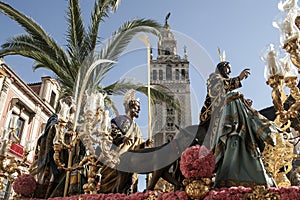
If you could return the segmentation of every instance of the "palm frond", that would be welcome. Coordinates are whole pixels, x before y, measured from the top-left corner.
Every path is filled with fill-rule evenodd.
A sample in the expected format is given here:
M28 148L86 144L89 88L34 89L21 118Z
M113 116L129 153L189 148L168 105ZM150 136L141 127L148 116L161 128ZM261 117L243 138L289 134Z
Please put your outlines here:
M134 80L128 79L121 79L117 81L108 86L107 86L102 89L108 93L108 94L113 95L123 95L130 89L136 89L141 86L143 85L143 84Z
M0 50L0 54L1 56L12 55L21 55L28 58L35 60L35 65L33 66L33 70L35 70L39 68L45 68L50 70L54 73L56 74L60 74L60 78L64 84L65 81L67 85L70 86L74 83L74 81L70 75L62 66L67 66L63 63L59 63L56 61L60 60L55 57L53 58L51 55L41 49L41 45L35 43L35 42L30 35L20 35L9 39L8 42L3 44L2 47L4 47Z
M68 43L67 45L69 54L71 59L74 64L73 66L79 66L79 64L84 58L81 51L84 41L86 32L85 34L84 26L81 14L81 11L78 0L69 0L69 9L67 13L67 19L69 26L68 25L67 35L67 39Z
M121 2L121 0L111 0L111 1L110 5L113 11L116 11L118 8Z
M63 59L59 59L58 55L56 54L50 54L54 52L49 52L47 51L49 47L48 45L45 46L42 42L42 45L39 41L35 41L29 34L22 34L24 35L20 35L9 38L6 43L5 43L1 45L2 49L0 51L0 56L4 56L9 55L9 52L14 52L13 54L18 51L22 50L43 52L43 53L47 54L47 56L62 66L66 66L66 64Z
M38 40L42 38L44 40L48 40L48 37L44 30L32 19L21 13L13 8L9 5L2 2L0 2L0 11L12 19L20 24L28 33L32 35L33 38Z
M101 21L104 21L104 17L108 17L108 12L109 4L110 0L98 0L98 3L95 2L94 6L93 11L91 14L91 23L89 27L88 28L88 32L86 42L88 52L89 51L94 50L96 46L98 36L99 26Z
M148 86L146 86L142 83L138 82L134 80L126 79L122 79L118 81L117 81L110 85L103 88L108 94L113 95L124 95L129 89L133 89L144 94L148 97ZM174 94L167 88L161 85L151 85L150 88L151 100L151 104L154 105L159 102L163 102L167 105L174 108L179 111L180 111L180 105L178 99L176 99Z
M160 24L153 20L143 19L136 19L134 20L125 22L117 31L113 33L112 37L110 37L100 53L100 58L103 58L112 60L116 61L120 55L125 49L135 35L142 32L151 33L159 37L160 37L160 32L162 27Z
M172 92L166 87L162 85L150 85L150 90L151 98L150 96L151 102L151 104L154 105L162 102L166 104L167 106L172 107L178 111L181 111L181 107L180 103L178 99L176 99L176 95ZM137 86L136 90L143 93L148 96L148 86L145 86L143 85L138 87Z
M86 52L85 55L91 51L95 49L97 42L99 30L100 23L104 21L104 18L108 17L110 9L114 11L117 9L120 2L120 0L98 0L98 2L95 2L93 10L91 14L91 23L89 27L88 28L87 39L86 37L84 48Z
M111 108L115 115L118 116L119 114L119 112L115 104L112 99L108 96L106 96L105 101L105 105L110 108Z
M136 19L131 21L126 22L115 32L111 38L109 38L104 47L100 51L98 59L107 59L117 61L120 56L124 51L133 38L137 33L144 32L155 34L155 35L160 37L160 33L162 26L155 21L151 20L140 19ZM94 80L94 85L99 84L113 67L113 63L105 63L96 69L95 72L97 75Z
M68 58L65 51L57 44L55 40L50 37L42 28L42 27L29 17L21 13L13 8L9 5L2 2L0 2L0 12L1 12L15 21L26 30L26 31L30 36L36 45L36 46L40 46L40 48L52 57L57 59L58 62L62 63L66 66L66 70L67 70L71 69ZM71 76L75 79L75 75L70 72Z

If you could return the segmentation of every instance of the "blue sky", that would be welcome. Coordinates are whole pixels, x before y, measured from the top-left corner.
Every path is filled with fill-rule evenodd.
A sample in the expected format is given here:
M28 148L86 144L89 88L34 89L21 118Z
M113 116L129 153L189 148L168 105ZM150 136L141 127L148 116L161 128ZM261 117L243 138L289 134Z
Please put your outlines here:
M199 111L203 103L206 92L206 85L207 72L212 72L219 61L217 51L218 47L226 51L227 59L232 64L232 76L237 76L245 68L250 68L251 76L243 82L243 86L240 90L246 97L253 100L253 107L258 110L272 105L271 94L271 89L264 78L264 64L259 57L262 49L270 43L279 44L279 31L272 26L272 21L279 13L277 6L279 1L273 0L196 0L181 1L177 0L122 0L117 13L111 13L110 17L100 26L100 37L105 40L123 23L134 18L150 18L163 23L167 13L172 12L168 22L178 37L178 53L182 56L183 46L187 46L187 51L191 65L191 83L193 99L193 122L197 123ZM65 45L66 21L66 12L68 1L64 0L32 0L28 1L12 0L5 0L5 2L34 19L61 45ZM145 51L139 54L132 48L124 57L119 60L118 65L126 67L121 69L117 66L114 73L109 76L107 81L116 80L124 73L129 76L136 75L136 70L145 70L146 58ZM40 70L32 72L32 61L16 56L11 56L4 58L8 65L28 83L39 82L41 76L50 74L46 71ZM0 45L10 37L25 32L14 21L0 13ZM89 24L90 14L94 0L80 0L85 23ZM140 120L141 126L146 126L145 121ZM142 60L133 62L139 55ZM151 40L151 44L155 47L156 41ZM141 110L146 113L146 106Z
M278 1L270 0L247 0L243 1L237 0L228 0L224 1L216 0L205 1L193 0L186 1L170 0L153 0L149 1L133 0L122 0L118 11L112 14L100 27L101 30L100 37L105 39L125 21L138 17L143 18L150 18L163 23L167 13L171 12L169 23L172 29L187 36L204 49L211 58L214 66L218 61L217 48L219 47L226 51L227 59L232 65L232 76L238 75L242 69L247 67L251 69L251 77L243 82L243 87L240 91L244 93L246 97L250 98L254 101L253 108L260 109L271 105L271 88L265 84L265 80L263 74L264 68L264 64L259 58L261 50L269 43L279 43L279 31L272 26L272 21L279 12L277 8ZM61 45L65 45L65 38L66 24L65 20L68 1L64 0L41 1L41 0L22 1L16 0L4 0L9 4L34 19ZM35 82L40 80L39 76L47 73L40 69L35 73L31 73L32 60L20 59L17 56L5 57L5 61L27 82ZM0 14L0 25L1 27L0 38L1 45L9 37L22 33L23 29L10 19L2 14ZM94 1L90 0L80 0L86 24L89 23L90 12ZM192 86L205 84L204 80L195 80L191 79ZM199 97L199 106L202 105L205 91L196 91L203 94ZM187 46L188 54L192 54L192 50ZM178 52L184 47L180 46Z

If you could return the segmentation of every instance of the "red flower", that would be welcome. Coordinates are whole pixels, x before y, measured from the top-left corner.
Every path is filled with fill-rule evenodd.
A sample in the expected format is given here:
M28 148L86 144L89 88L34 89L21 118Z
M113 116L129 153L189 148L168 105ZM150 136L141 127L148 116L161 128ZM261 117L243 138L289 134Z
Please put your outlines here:
M188 198L187 194L183 191L175 191L177 192L173 192L163 193L158 196L158 200L178 200L176 199L184 200L188 200Z
M242 200L244 195L247 193L251 192L252 189L250 188L248 188L241 186L237 187L225 188L222 188L210 191L208 195L203 199L206 200L226 200Z
M18 194L19 194L23 196L29 196L33 194L35 190L36 186L36 182L33 176L29 174L25 174L18 177L14 182L12 188L13 186L14 191Z
M182 153L180 163L180 169L182 173L185 178L211 178L213 175L213 171L215 167L215 157L212 152L208 150L205 146L196 145L188 148Z

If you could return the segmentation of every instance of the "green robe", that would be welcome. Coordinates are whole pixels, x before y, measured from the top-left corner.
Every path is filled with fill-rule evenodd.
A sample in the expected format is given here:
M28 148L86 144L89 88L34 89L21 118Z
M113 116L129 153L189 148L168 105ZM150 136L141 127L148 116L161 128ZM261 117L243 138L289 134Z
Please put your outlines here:
M212 127L211 146L216 158L216 174L214 187L224 187L239 186L252 187L256 185L260 185L275 186L275 183L265 169L262 160L261 153L264 147L264 141L275 146L275 135L280 131L276 124L268 120L246 104L243 95L237 92L230 92L225 96L224 103L216 112L211 125Z

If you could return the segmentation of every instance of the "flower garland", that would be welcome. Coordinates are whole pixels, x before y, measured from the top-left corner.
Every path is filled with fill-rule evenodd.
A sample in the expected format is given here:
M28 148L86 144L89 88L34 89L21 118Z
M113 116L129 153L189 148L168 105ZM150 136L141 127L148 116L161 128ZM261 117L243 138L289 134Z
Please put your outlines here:
M213 172L215 167L215 155L204 146L197 145L188 148L182 153L180 163L180 169L184 177L188 179L191 178L210 178L213 176Z
M154 191L147 191L146 193L138 192L127 196L124 194L85 194L67 197L62 197L50 198L47 200L76 200L80 199L85 200L145 200L149 199L154 200L188 200L188 196L184 191L180 191L164 193L160 194ZM224 188L209 191L209 194L204 197L204 200L242 200L245 194L252 192L252 189L241 186L238 187ZM269 188L269 192L279 194L281 199L289 200L300 199L300 186L292 186L290 187L283 187L275 188L273 187ZM22 200L43 200L45 199L31 198L25 198Z
M14 190L17 194L19 194L23 196L29 196L33 194L35 190L36 186L36 182L34 177L32 175L28 174L24 174L24 175L19 176L14 182L12 186Z
M217 190L211 190L208 195L203 199L205 200L242 200L244 195L247 193L251 192L253 190L250 188L248 188L241 186L237 187L225 188L215 189Z
M173 192L163 193L162 194L158 196L158 200L178 200L176 199L184 200L188 200L188 196L185 192L181 191L177 191Z
M177 199L184 200L188 200L188 196L187 195L184 191L180 191L164 193L160 194L154 191L146 191L145 193L139 192L134 193L127 196L126 194L115 193L105 194L85 194L67 197L60 197L50 198L47 200L79 200L77 199L86 200L149 200L179 200ZM45 200L43 199L39 199L25 198L22 200Z
M291 186L289 187L285 187L273 188L275 187L269 188L269 190L270 192L280 195L280 198L283 199L291 199L289 200L296 199L300 199L300 186Z

